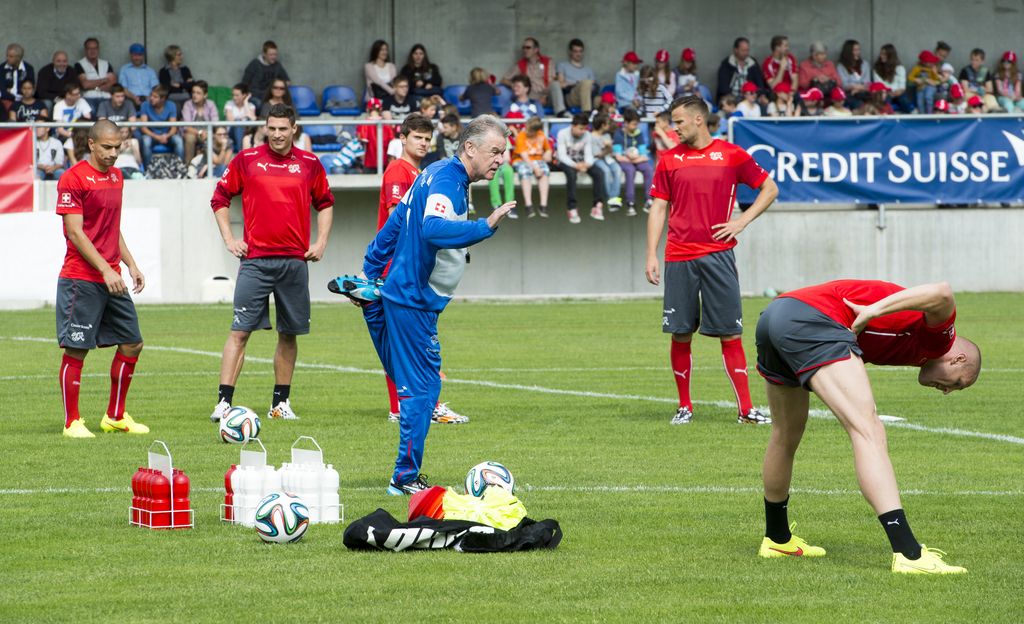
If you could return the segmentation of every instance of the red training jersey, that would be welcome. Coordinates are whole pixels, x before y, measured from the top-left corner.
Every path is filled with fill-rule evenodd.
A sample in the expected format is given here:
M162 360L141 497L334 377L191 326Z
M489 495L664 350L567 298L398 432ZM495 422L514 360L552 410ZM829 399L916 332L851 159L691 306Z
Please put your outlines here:
M83 159L64 173L58 180L58 198L56 209L57 215L78 214L83 215L83 230L105 261L120 275L120 223L122 204L123 177L119 169L111 167L105 172L101 172L92 166L87 159ZM67 237L66 227L64 233L67 243L67 250L60 277L104 283L103 274L90 264Z
M398 158L388 165L383 175L382 186L380 192L377 226L378 231L382 228L389 217L391 208L395 206L400 202L419 174L419 170L416 166L402 158Z
M923 311L901 311L873 319L857 337L857 341L863 352L863 359L867 362L882 365L900 365L921 366L928 360L940 357L950 350L955 339L955 311L948 319L936 326L928 326ZM905 288L889 282L870 280L837 280L788 292L780 296L797 299L817 309L845 327L850 327L857 316L852 309L844 303L843 298L860 305L869 305Z
M310 204L318 211L332 206L334 201L323 166L316 156L294 147L289 154L282 156L265 144L241 152L234 157L216 186L211 202L214 211L228 207L233 196L242 194L244 234L243 238L249 249L246 258L281 256L303 259L310 245Z
M661 153L650 190L650 196L670 202L665 260L670 261L687 261L712 253L733 248L737 243L736 239L726 242L713 240L711 225L729 222L735 202L738 182L754 188L760 187L768 175L744 149L716 138L704 150L693 149L684 143Z

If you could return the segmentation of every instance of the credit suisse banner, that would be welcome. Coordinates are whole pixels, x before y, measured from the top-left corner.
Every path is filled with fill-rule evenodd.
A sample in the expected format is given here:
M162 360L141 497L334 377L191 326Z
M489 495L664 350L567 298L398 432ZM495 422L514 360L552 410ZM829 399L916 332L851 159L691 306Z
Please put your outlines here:
M802 119L788 121L742 119L730 120L734 143L746 149L777 183L780 189L779 202L892 203L896 202L941 203L1018 202L1024 198L1024 117L1006 115L952 116L861 118L836 120ZM741 202L751 202L757 193L743 186L739 196Z
M33 146L31 128L19 128L15 129L0 129L0 213L29 212L33 211L34 195Z

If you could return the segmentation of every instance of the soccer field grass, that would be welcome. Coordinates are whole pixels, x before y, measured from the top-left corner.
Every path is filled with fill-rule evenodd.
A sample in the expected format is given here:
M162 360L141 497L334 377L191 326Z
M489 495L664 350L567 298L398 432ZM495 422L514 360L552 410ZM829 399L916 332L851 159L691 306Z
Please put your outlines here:
M469 467L482 460L500 460L513 470L530 517L558 519L565 537L554 551L491 555L449 552L355 553L343 548L341 526L313 525L299 544L264 546L252 530L218 521L225 469L237 460L239 447L221 444L208 417L215 403L220 353L230 320L229 306L143 306L138 310L146 343L129 396L129 413L152 428L150 436L100 435L98 425L107 401L111 350L94 351L85 362L81 406L96 440L64 440L52 309L0 313L0 402L5 425L0 441L0 497L5 535L0 548L0 621L120 621L547 622L551 621L894 622L1018 622L1024 618L1022 540L1024 441L1020 403L1024 357L1020 294L958 295L958 331L982 345L985 369L975 387L947 396L917 385L915 370L870 368L879 412L906 420L888 425L890 449L915 535L970 572L960 577L897 577L888 570L890 551L884 533L857 488L848 439L834 418L812 417L797 460L790 514L801 536L829 550L823 559L762 560L755 555L764 529L759 474L769 428L737 425L717 341L701 337L694 342L696 418L690 426L670 427L675 393L658 301L513 303L453 303L440 319L440 335L447 378L441 398L472 419L468 425L432 427L423 468L434 484L459 485ZM263 421L269 461L278 466L299 434L314 436L341 474L341 497L349 521L382 507L404 520L407 500L384 496L396 450L397 426L388 422L384 382L359 312L342 302L313 305L313 335L302 338L291 399L300 421ZM153 439L163 440L192 481L196 528L161 532L129 527L130 479ZM254 334L234 401L265 414L272 387L273 334ZM744 300L747 350L755 404L765 405L763 383L753 370L753 326L767 299Z

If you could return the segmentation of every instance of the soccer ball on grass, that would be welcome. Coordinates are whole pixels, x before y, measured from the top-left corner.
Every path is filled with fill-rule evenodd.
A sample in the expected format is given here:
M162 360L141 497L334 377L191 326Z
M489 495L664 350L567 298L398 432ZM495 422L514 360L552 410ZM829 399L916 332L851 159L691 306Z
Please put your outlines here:
M220 421L219 434L222 441L226 443L237 444L243 444L251 438L258 437L261 427L258 415L247 407L236 406L229 409Z
M260 538L266 543L290 543L298 541L304 535L309 523L309 511L306 505L298 498L285 492L273 492L259 502L256 508L255 519L255 529Z

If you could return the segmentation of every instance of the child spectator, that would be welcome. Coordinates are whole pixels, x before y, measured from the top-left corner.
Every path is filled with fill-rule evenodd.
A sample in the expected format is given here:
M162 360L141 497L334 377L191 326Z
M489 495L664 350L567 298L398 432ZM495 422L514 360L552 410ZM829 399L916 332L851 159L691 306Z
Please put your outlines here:
M668 51L664 49L661 49L656 52L654 70L658 83L665 86L668 90L670 101L677 91L677 82L675 73L669 64L670 58Z
M474 118L484 113L494 113L492 102L492 97L499 93L498 89L492 84L487 73L481 67L476 67L471 70L469 78L469 84L459 99L463 101L469 101L471 109L470 116Z
M939 85L937 85L935 97L936 101L941 100L950 100L950 91L952 86L958 82L954 74L954 66L950 63L946 62L941 65L940 72L940 80Z
M266 92L262 97L262 102L259 113L259 119L266 119L272 106L278 104L283 104L293 108L292 98L286 82L281 79L274 79Z
M968 112L972 114L981 114L985 112L985 104L981 97L975 95L968 99L967 104L968 108Z
M524 118L539 117L543 115L543 106L540 101L530 98L530 79L524 75L520 74L513 77L511 81L512 86L513 98L511 103L507 112L507 116L511 116L511 113L520 113Z
M613 149L615 157L623 171L625 178L625 200L627 205L626 216L635 216L635 187L636 173L641 172L643 176L643 184L645 200L644 211L648 210L650 202L649 191L654 172L653 164L650 159L649 148L644 136L640 129L640 117L635 110L628 108L623 112L623 126L616 131L613 140Z
M694 95L703 95L699 88L699 80L697 74L697 67L695 53L692 48L685 48L681 54L680 61L674 72L676 85L675 97L680 97Z
M637 91L640 79L638 68L642 61L634 51L629 51L623 56L622 67L616 75L615 88L616 105L621 109L639 106L639 101Z
M167 64L159 71L159 82L168 90L168 96L172 102L178 102L183 103L190 99L193 80L190 69L183 62L183 52L179 45L170 45L165 48L164 55ZM276 56L276 47L274 51Z
M870 97L869 102L870 110L866 110L864 114L875 115L890 115L895 112L889 100L889 91L885 84L880 82L874 82L869 85L869 91Z
M32 80L26 79L21 81L20 90L20 101L14 102L9 112L9 117L10 121L25 122L48 121L50 117L48 108L43 102L34 96L35 89L35 85Z
M37 127L35 131L36 135L36 178L42 180L57 180L64 171L65 155L61 142L50 135L50 129L45 127Z
M502 195L501 190L503 184L504 190L505 203L514 201L515 197L515 172L511 162L511 158L514 148L510 139L506 138L506 150L503 155L503 161L497 170L494 177L489 182L489 190L492 212L502 205Z
M672 99L672 93L666 85L659 82L658 75L654 67L645 64L640 71L640 80L637 90L637 97L639 101L638 112L645 117L654 116L667 109Z
M99 105L97 111L96 119L107 119L116 123L124 121L135 121L137 118L137 111L135 105L127 96L128 95L125 88L119 84L114 84L111 88L110 92L111 96L109 100L102 100Z
M429 96L422 99L419 103L419 113L430 120L436 120L440 106L443 105L443 99L438 96Z
M88 134L89 130L86 128L73 128L71 135L63 144L66 157L66 165L65 169L69 168L87 156L89 152L88 143Z
M603 115L609 118L613 126L621 123L622 117L616 106L616 99L614 93L608 92L604 92L601 96L598 106L591 114L590 118L592 122L598 116Z
M92 120L92 108L81 96L81 89L78 85L68 84L65 88L64 97L54 104L53 121L75 122L81 120ZM68 139L73 135L70 128L57 128L57 134L59 138Z
M950 88L949 110L950 114L961 114L966 113L968 108L966 95L963 88L960 84L955 84Z
M144 179L144 175L142 171L142 160L139 141L131 135L131 130L126 127L120 128L121 144L117 158L114 164L122 173L125 179Z
M442 77L438 66L430 61L424 46L417 42L411 47L406 63L400 71L400 75L405 76L411 88L413 96L417 98L442 94Z
M908 81L916 86L917 98L917 111L923 114L928 114L932 113L937 87L940 82L940 77L936 67L940 60L934 53L928 50L924 50L919 55L918 64L914 66L908 76Z
M1017 66L1017 54L1013 51L1006 51L1002 56L994 77L995 95L1000 106L1007 112L1013 113L1024 110L1024 99L1022 99L1021 74Z
M656 115L652 135L655 164L661 153L677 146L680 142L677 133L672 129L670 113L666 110Z
M365 149L362 142L358 138L354 138L347 132L343 132L338 135L338 139L342 146L341 150L330 160L330 174L343 174L352 172L357 173L361 170L360 166L361 160L365 153Z
M835 87L830 94L829 99L831 103L825 110L823 115L833 117L847 117L852 116L852 112L845 104L847 99L847 95L843 89L839 87Z
M907 76L905 67L901 63L896 48L891 44L885 44L880 49L879 55L873 67L873 82L879 82L885 85L889 91L891 104L902 113L909 113L914 110L914 106L907 94ZM869 86L869 100L870 98L870 83Z
M721 118L726 120L737 112L738 102L737 98L730 94L721 96L719 104L719 111Z
M244 83L237 83L232 89L232 99L224 104L224 112L226 121L255 121L257 117L255 106L251 101L251 96L248 86ZM245 126L232 126L229 131L234 145L240 150L247 130Z
M773 89L774 100L770 102L767 108L767 115L771 117L791 117L799 115L799 108L793 104L791 83L786 81L780 81Z
M760 106L757 101L758 93L758 86L752 82L748 81L742 86L741 91L743 98L736 106L736 110L745 118L760 118L762 112Z
M382 99L393 93L392 83L398 73L394 64L390 60L389 46L384 40L377 40L372 44L369 56L369 60L364 66L364 75L366 82L366 92L370 98Z
M191 99L182 106L182 121L219 121L219 116L216 105L207 98L209 86L205 80L200 80L193 83ZM197 150L203 148L207 137L205 127L187 127L182 129L185 146L185 162L190 164Z
M378 126L374 124L364 124L357 127L356 136L364 144L363 169L364 173L377 173L379 154L382 148L378 146ZM366 120L377 120L382 119L382 102L376 98L371 98L367 101L365 117ZM386 137L381 146L386 145L390 137ZM381 130L388 130L382 126Z
M617 212L622 206L621 188L622 178L622 170L613 153L613 144L611 132L614 128L613 123L607 115L601 114L593 118L591 122L591 136L594 165L602 171L605 185L605 193L609 212Z
M457 115L446 115L441 118L439 132L435 149L431 152L427 154L421 162L421 170L430 164L455 155L459 144L459 135L462 129L462 125L460 119Z
M934 107L933 113L938 114L946 114L950 113L950 107L949 103L945 100L936 100Z
M550 166L553 156L551 143L543 131L543 123L540 117L530 117L526 123L525 129L521 130L516 137L515 146L512 161L518 175L524 197L524 204L528 219L538 215L544 218L548 217L547 207L548 203ZM532 188L534 179L538 182L540 207L538 214L533 207ZM518 218L514 209L507 216L513 219Z
M710 135L714 139L725 139L725 134L721 127L721 119L717 113L710 113L707 119L707 124Z
M393 120L403 120L411 111L413 103L413 99L409 96L410 86L410 82L409 78L403 75L399 75L394 80L392 84L393 92L382 99L382 115L384 119Z
M213 157L213 178L220 178L235 154L227 127L219 127L215 129L212 147ZM208 170L205 153L197 156L195 170L190 166L189 177L199 179L207 177ZM296 145L300 149L305 149L300 146Z
M822 107L824 96L821 90L815 86L800 94L800 104L801 108L800 112L800 116L820 116L824 113Z
M982 100L986 111L992 112L1000 107L994 95L994 86L992 82L992 71L984 64L985 58L985 51L976 47L970 54L970 63L962 69L959 75L960 84L964 89L966 98L977 96Z
M586 114L581 113L573 116L571 126L559 130L555 140L557 153L554 167L566 175L567 215L571 224L577 224L581 221L578 212L576 195L578 175L586 172L593 180L593 202L590 214L591 218L598 221L604 221L603 207L606 200L603 170L596 166L592 150L593 142L588 129L588 118Z

